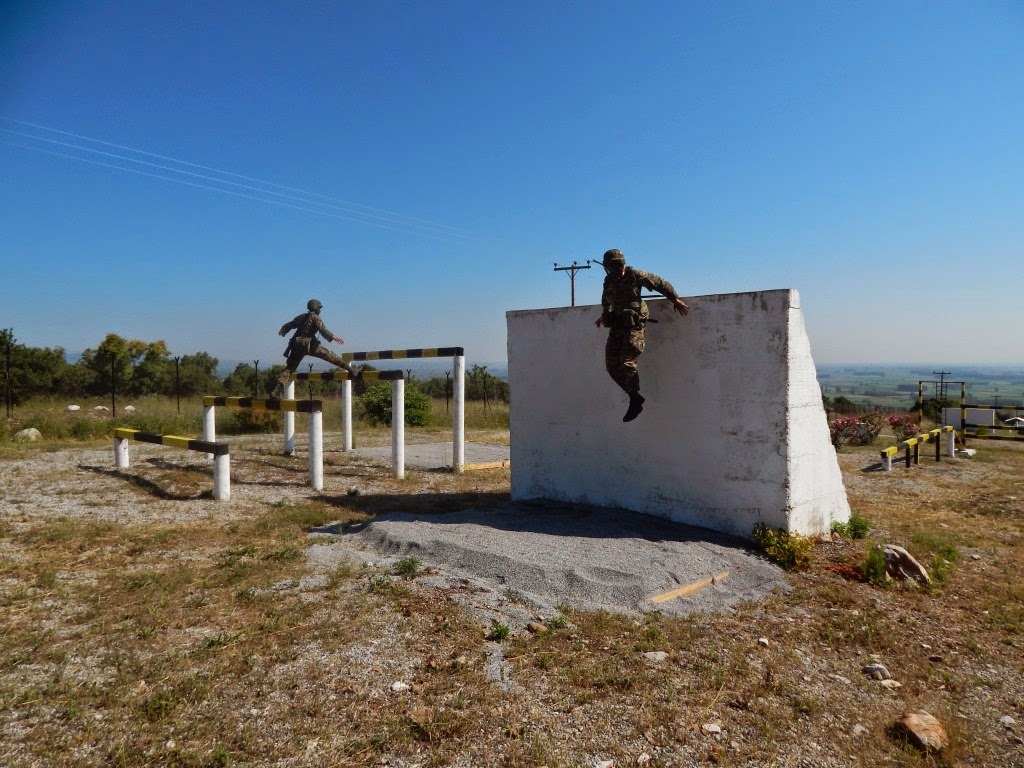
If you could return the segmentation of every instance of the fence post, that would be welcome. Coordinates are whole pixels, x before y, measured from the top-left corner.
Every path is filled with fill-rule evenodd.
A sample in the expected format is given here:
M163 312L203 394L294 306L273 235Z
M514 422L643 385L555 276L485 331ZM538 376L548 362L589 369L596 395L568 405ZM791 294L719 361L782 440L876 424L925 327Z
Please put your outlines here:
M114 441L115 466L118 468L128 468L130 464L128 443L127 439L122 438L115 436Z
M956 431L951 429L946 431L946 451L948 457L955 457L955 445Z
M309 446L308 450L310 483L311 487L318 491L323 489L323 424L322 411L311 411L308 418Z
M351 451L353 446L352 435L352 383L350 379L345 379L342 383L342 415L343 451Z
M404 379L399 378L392 381L392 459L395 477L402 479L405 475L404 432Z
M463 354L454 356L453 371L454 386L453 393L453 464L452 469L454 474L463 474L465 466L464 437L465 397L465 358Z
M215 460L213 478L213 496L215 500L230 500L230 456L227 452L216 456Z
M284 453L289 456L294 455L295 449L295 413L291 411L285 411L284 416ZM284 388L284 399L294 399L295 387L295 381L289 380Z
M203 415L202 440L210 442L216 442L215 411L215 406L204 404ZM215 457L210 453L203 454L207 460L213 459Z

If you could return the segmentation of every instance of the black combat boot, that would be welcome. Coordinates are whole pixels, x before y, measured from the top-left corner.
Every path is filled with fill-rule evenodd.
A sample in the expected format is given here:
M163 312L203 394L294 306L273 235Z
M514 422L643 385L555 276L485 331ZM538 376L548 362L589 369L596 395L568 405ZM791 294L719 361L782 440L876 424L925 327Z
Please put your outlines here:
M642 411L645 398L637 392L630 394L630 401L628 409L622 420L625 422L633 421Z

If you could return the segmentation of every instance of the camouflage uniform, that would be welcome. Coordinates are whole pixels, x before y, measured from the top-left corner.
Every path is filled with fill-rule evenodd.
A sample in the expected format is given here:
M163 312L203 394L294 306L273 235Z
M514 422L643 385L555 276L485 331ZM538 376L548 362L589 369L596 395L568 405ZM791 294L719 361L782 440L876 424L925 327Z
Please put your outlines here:
M649 308L641 296L641 289L648 289L659 293L674 301L678 298L678 294L670 283L657 275L626 266L624 276L610 275L605 277L602 296L602 324L610 328L605 353L606 369L613 380L631 397L639 395L640 384L638 369L638 359L645 346L645 328L649 315Z
M290 375L296 371L303 358L308 355L316 357L346 370L352 376L356 375L352 367L338 355L323 346L316 337L318 333L329 341L334 341L335 335L326 326L316 311L311 310L297 316L282 326L279 332L282 336L292 329L296 330L285 351L286 369L282 373L274 390L274 395L279 395L290 379Z

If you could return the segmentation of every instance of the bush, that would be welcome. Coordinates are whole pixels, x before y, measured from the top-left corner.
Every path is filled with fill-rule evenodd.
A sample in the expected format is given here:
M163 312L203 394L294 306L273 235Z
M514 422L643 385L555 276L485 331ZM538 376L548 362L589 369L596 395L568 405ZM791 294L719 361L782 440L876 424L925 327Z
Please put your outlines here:
M858 416L849 416L836 418L829 423L830 435L833 446L838 449L844 444L848 442L852 445L871 445L877 438L886 420L880 413L875 412Z
M848 522L844 523L837 521L833 522L831 528L833 533L846 538L857 539L864 539L870 528L870 521L863 517L856 514L852 514Z
M381 382L368 388L366 392L356 400L361 415L371 422L381 424L390 424L392 419L392 387L390 383ZM419 390L408 386L405 391L405 424L409 426L425 426L432 423L432 406L430 398Z
M865 557L860 567L861 574L866 582L879 586L887 585L886 561L884 552L880 546L873 546L866 552Z
M269 411L245 408L232 408L228 409L222 409L227 415L222 425L218 423L218 431L228 434L270 433L280 431L283 427L281 413L277 411Z
M808 538L796 533L791 533L781 529L772 529L762 523L758 523L753 530L753 537L760 551L771 561L788 570L805 570L810 566L812 550L812 543Z
M897 441L901 442L915 436L919 432L920 428L917 417L911 414L890 414L887 419L889 425Z

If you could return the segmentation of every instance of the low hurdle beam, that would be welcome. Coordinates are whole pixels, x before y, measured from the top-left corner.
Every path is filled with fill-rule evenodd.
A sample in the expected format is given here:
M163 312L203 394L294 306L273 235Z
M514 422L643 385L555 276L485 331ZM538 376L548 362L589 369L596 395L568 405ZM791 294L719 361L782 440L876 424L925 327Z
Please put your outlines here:
M217 500L230 500L230 460L229 447L226 443L206 440L198 440L179 436L151 433L129 428L116 428L114 439L115 466L119 468L128 468L130 463L128 441L132 440L203 452L215 457L213 477L213 497Z
M394 475L398 478L405 478L404 423L405 408L404 399L404 372L400 370L387 370L385 371L364 371L359 374L359 378L364 381L392 381L392 461ZM286 387L286 394L294 394L294 381L342 381L342 411L343 451L352 450L352 413L351 378L347 371L338 369L333 371L323 372L293 373ZM288 430L289 426L286 417L286 452L289 439ZM294 440L292 431L292 445Z
M432 348L395 349L363 352L343 353L339 356L346 362L425 358L453 357L453 451L452 470L454 474L462 474L465 467L465 354L464 347L438 347ZM349 394L348 414L351 410L350 393ZM351 450L350 442L345 450ZM343 383L343 401L345 396ZM375 372L365 372L364 376L368 374Z
M953 426L948 425L937 428L900 442L881 451L881 462L884 469L888 471L892 469L892 460L901 450L905 450L905 463L908 468L913 464L920 464L920 445L935 440L935 461L941 461L941 453L940 436L945 434L947 438L946 443L946 456L955 457L955 437L956 431Z
M316 400L272 399L243 397L203 396L203 439L211 441L215 440L215 407L243 408L257 410L280 411L287 413L304 412L308 414L309 449L309 485L316 490L323 490L323 444L322 401Z

